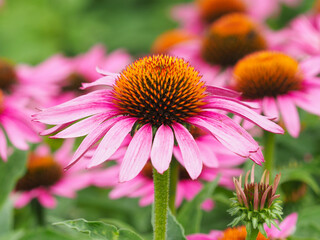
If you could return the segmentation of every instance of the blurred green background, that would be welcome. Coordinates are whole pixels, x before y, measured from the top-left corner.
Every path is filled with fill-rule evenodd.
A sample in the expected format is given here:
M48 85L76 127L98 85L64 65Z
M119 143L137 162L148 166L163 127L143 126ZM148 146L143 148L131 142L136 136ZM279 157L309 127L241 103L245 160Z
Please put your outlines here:
M33 64L39 63L48 57L59 52L72 56L81 52L85 52L92 46L98 43L102 43L107 46L109 52L119 48L126 48L133 56L140 56L148 53L152 43L157 36L166 30L177 27L177 24L170 19L170 8L176 4L191 1L183 0L6 0L4 6L0 7L0 56L5 57L17 63L23 62ZM319 193L320 133L319 118L305 113L301 115L304 130L299 139L294 139L288 135L278 136L277 166L284 174L296 180L298 174L300 179L313 179L307 183L311 186L306 197L295 205L286 205L285 212L299 211L301 219L294 239L311 239L309 234L320 234L319 211ZM137 199L123 199L116 201L108 200L108 190L93 188L82 190L77 199L64 199L60 198L58 208L54 210L48 210L48 221L52 222L81 217L91 220L99 218L107 218L105 222L110 222L110 218L115 218L132 226L138 232L145 236L151 236L150 208L139 208ZM212 229L223 229L231 221L226 212L229 207L228 199L232 193L219 187L214 194L217 206L212 212L204 214L204 223L202 231L207 232ZM305 0L299 7L294 9L282 5L281 13L276 19L271 19L267 22L275 29L281 28L296 15L311 8L314 0ZM51 228L27 232L27 236L19 230L13 234L24 236L16 239L42 239L40 236L46 236L43 239L79 239L78 235L73 238L73 232L59 236L60 232L54 234ZM15 229L30 229L34 225L30 217L30 209L26 208L15 211ZM309 165L303 160L310 155L315 157L313 164ZM317 175L316 181L309 175ZM246 168L252 166L249 161ZM2 240L9 239L6 235ZM298 167L301 171L295 172Z

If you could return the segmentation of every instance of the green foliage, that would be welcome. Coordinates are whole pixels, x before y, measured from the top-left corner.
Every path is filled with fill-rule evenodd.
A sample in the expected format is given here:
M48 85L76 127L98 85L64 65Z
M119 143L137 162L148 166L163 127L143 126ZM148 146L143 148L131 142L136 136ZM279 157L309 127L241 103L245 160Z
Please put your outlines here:
M220 178L221 177L217 177L214 181L207 183L199 194L192 200L184 204L184 205L179 212L177 218L184 228L186 232L186 234L190 234L199 232L201 223L202 213L201 205L204 201L212 196L212 194L216 187Z
M55 223L55 225L63 225L67 227L88 235L90 239L97 240L142 240L142 238L135 233L130 230L124 229L119 229L116 227L112 225L106 224L100 221L87 221L83 219L77 219L75 220L71 220Z
M3 162L1 158L0 161L0 209L2 205L3 205L7 198L10 193L13 189L17 180L24 174L25 170L26 163L27 157L27 152L19 150L15 150L9 158L7 162Z
M182 226L177 220L169 210L168 215L167 233L167 240L186 240L186 238L184 234L184 230Z
M13 224L13 209L12 204L9 198L7 200L2 206L0 210L0 236L9 233L12 228Z

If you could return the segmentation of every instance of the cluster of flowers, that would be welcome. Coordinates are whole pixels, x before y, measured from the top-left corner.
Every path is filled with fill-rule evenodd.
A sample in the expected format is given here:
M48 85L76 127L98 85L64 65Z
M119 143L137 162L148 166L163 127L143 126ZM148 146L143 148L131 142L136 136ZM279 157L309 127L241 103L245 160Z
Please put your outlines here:
M60 149L53 153L45 143L41 143L29 155L26 175L18 181L14 193L16 207L24 206L35 197L44 207L54 207L56 203L52 194L73 198L76 191L90 185L112 188L110 197L116 199L122 197L140 197L140 205L144 206L153 203L154 193L152 168L162 175L173 163L178 165L179 177L177 187L176 206L195 197L205 181L212 181L221 173L219 185L241 193L241 182L232 179L243 173L239 166L249 158L260 166L264 161L260 146L247 131L258 126L266 131L282 134L284 130L272 120L277 121L294 137L299 137L300 123L297 107L320 116L320 109L317 104L320 99L320 48L320 15L315 11L292 21L287 28L275 32L268 28L264 21L273 14L277 13L280 1L199 0L194 3L175 7L172 12L174 18L180 22L181 27L162 34L153 44L152 51L154 55L136 60L131 63L132 59L124 50L115 51L107 56L103 47L99 45L92 48L88 53L71 58L60 55L53 56L37 66L20 65L14 66L5 59L0 59L0 156L5 162L11 152L10 146L23 150L28 150L28 143L40 143L42 139L37 134L66 139ZM270 226L259 226L271 239L284 238L291 234L298 217L293 213L280 224L281 232ZM227 239L231 231L238 232L242 236L246 234L242 227L224 232L213 231L208 235L192 235L187 239ZM73 138L85 137L73 154ZM211 210L215 203L209 198L202 206L206 210ZM102 164L110 159L115 163L106 169ZM298 1L282 1L288 4L298 4ZM44 124L55 125L46 130ZM238 197L240 202L245 203L245 198ZM226 113L235 115L230 118Z

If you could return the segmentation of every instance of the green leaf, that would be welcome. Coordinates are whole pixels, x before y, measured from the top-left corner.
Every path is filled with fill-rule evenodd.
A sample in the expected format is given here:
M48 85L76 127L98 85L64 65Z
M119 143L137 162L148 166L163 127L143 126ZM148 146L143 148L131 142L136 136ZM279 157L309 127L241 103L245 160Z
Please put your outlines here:
M109 224L104 223L100 221L87 221L84 219L74 219L76 220L71 220L55 223L53 224L56 225L63 225L67 227L75 230L79 232L84 233L88 235L90 239L97 240L142 240L142 238L135 233L129 230L125 229L118 229L114 226Z
M319 186L313 177L310 172L298 167L299 168L293 168L291 169L289 168L281 170L281 180L282 184L286 182L295 181L300 181L305 183L311 187L315 193L320 194L320 190Z
M3 204L1 209L0 210L0 236L9 233L12 228L13 224L13 210L11 202L8 198L7 201Z
M27 152L22 151L18 150L15 150L11 156L9 157L8 162L3 162L1 158L0 161L0 209L2 205L3 205L7 198L9 194L13 189L15 186L15 184L19 177L20 177L24 174L25 170L27 156Z
M182 226L172 214L169 209L168 214L167 232L167 240L186 240L186 238L184 234L184 230Z
M179 212L177 219L181 223L185 230L186 234L190 234L200 232L200 227L202 215L201 205L206 199L210 198L218 183L220 176L219 176L212 182L207 183L199 194L192 200L186 203L185 204Z

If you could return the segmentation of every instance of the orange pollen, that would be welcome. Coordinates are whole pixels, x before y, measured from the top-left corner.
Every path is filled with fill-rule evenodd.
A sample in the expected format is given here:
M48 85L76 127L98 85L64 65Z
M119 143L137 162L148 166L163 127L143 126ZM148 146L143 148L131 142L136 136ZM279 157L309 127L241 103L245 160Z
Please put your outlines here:
M236 64L234 71L235 89L243 93L243 97L250 99L258 99L267 96L273 97L288 93L287 92L301 89L303 76L299 70L298 62L292 58L282 53L267 51L262 51L260 52L254 53L244 58Z
M242 226L233 228L228 228L223 232L223 236L218 239L221 240L245 240L247 234L245 226ZM257 235L257 240L269 240L266 238L259 232L258 237Z
M156 55L145 57L136 61L121 72L115 84L113 92L114 103L118 108L121 114L130 116L138 119L138 122L144 124L149 123L157 127L163 124L170 125L175 122L184 123L186 119L195 115L201 111L201 106L205 104L204 98L206 89L199 73L195 69L182 59L165 55Z
M80 91L80 89L79 89L82 85L82 83L87 82L89 81L82 75L78 73L71 73L65 80L65 84L62 88L63 91Z
M264 38L257 27L250 18L243 14L236 14L230 14L223 17L216 21L211 25L207 34L203 40L201 52L203 58L209 63L224 66L233 66L238 60L251 53L257 51L266 49L267 45Z
M232 13L245 13L246 11L246 7L242 0L197 0L196 3L199 9L201 18L202 18L205 22L210 23L225 15Z
M31 153L28 158L27 171L25 175L19 180L16 186L16 190L21 191L26 191L31 190L38 187L48 187L53 185L61 179L63 172L62 167L56 162L54 160L51 156L39 156L33 153Z
M183 30L175 29L176 30L171 30L164 33L157 37L152 46L151 51L152 52L156 54L167 53L170 49L172 47L177 44L191 40L196 38L194 35L188 32Z
M14 84L16 81L16 74L13 65L8 62L8 61L1 59L0 60L0 89L5 90L3 91L8 91L12 84Z

